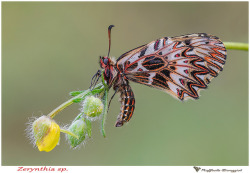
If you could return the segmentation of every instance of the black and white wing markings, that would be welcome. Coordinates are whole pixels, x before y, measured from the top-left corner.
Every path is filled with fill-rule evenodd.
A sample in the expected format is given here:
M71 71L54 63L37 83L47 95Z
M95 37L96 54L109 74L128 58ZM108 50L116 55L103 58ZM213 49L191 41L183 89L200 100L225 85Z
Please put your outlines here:
M169 93L176 98L183 100L191 98L198 99L200 89L205 89L212 78L217 76L220 71L222 70L226 60L226 50L222 42L217 37L202 33L193 34L176 37L167 37L159 39L148 44L139 47L122 55L117 61L117 68L122 69L126 78L135 82L143 84L163 90Z

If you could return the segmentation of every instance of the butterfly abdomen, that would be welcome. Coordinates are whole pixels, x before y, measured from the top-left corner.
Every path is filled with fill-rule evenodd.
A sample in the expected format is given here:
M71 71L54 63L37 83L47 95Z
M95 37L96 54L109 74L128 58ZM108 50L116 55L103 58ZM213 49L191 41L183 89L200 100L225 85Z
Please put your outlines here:
M122 85L119 89L119 90L121 94L120 96L121 106L120 114L118 116L117 121L115 126L118 127L122 126L125 122L128 122L131 118L133 114L135 107L135 101L134 94L130 86L128 85Z

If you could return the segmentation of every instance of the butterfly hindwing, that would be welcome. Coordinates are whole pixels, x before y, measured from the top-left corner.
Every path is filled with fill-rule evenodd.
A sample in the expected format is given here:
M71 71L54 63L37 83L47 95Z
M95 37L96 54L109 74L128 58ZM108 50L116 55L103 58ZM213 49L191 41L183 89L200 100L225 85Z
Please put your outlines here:
M226 50L222 42L217 37L202 33L193 34L176 37L165 37L152 42L146 45L141 46L122 55L117 61L116 65L119 70L124 72L126 78L135 82L160 89L171 94L173 96L181 100L184 100L190 98L198 98L200 89L205 89L212 78L217 76L220 71L222 71L226 58Z

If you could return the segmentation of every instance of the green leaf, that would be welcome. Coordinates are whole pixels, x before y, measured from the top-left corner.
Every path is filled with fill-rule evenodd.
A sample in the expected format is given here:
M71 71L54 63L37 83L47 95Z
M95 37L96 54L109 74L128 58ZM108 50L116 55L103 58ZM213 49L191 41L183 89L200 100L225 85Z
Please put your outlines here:
M84 99L82 98L77 98L73 100L74 103L78 103L82 101Z
M84 92L85 91L73 91L71 92L70 93L71 96L76 96Z

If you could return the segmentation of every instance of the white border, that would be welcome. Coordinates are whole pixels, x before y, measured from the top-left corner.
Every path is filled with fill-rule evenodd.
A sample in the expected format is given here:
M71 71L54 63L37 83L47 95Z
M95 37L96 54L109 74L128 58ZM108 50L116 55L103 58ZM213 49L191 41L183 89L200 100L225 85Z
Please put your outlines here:
M65 168L67 170L62 172L67 173L75 172L73 173L84 172L88 173L97 172L119 173L137 172L136 173L146 172L153 173L157 172L172 173L195 173L197 172L194 168L193 166L80 166L46 166L47 170L48 171L37 171L33 170L33 171L30 169L38 168L38 169L42 167L43 166L22 166L27 170L23 171L17 171L19 170L21 166L20 167L16 166L4 166L6 167L1 167L0 171L9 172L25 172L29 173L40 172L47 172L45 173L54 172L59 172L61 171L56 171L61 168ZM200 168L198 171L200 173L249 173L250 171L249 167L247 166L196 166ZM53 168L55 171L52 170Z
M73 172L78 172L82 171L90 173L91 172L100 172L119 173L138 172L151 172L153 173L158 172L175 173L173 172L182 173L194 173L198 171L196 171L193 166L45 166L48 168L55 168L56 170L59 168L65 168L67 169L66 173ZM224 169L231 170L243 170L241 171L237 171L235 172L249 173L250 171L250 161L247 166L199 166L193 165L200 168L199 172L210 172L215 173L219 172L228 173L234 173L230 171L223 171ZM18 170L20 166L2 166L2 161L0 156L1 167L0 168L1 173L2 172L6 172L10 173L15 172L22 172L20 171L16 171ZM56 172L60 172L58 171L21 171L24 172ZM83 2L92 1L99 2L104 0L88 0L84 1L78 0L73 0L79 2L79 1ZM40 168L43 166L22 166L25 168ZM68 1L70 0L53 0L59 2ZM0 140L1 141L0 146L2 151L2 137ZM0 10L0 16L1 20L2 9L1 7ZM0 124L0 135L2 131L1 125L2 121ZM230 0L219 0L222 1L231 1L235 2L236 1ZM0 100L0 108L2 111L1 102L2 100ZM242 0L242 2L250 2L247 0ZM21 1L19 0L6 0L9 1ZM178 1L190 1L188 0L175 0ZM109 2L111 1L113 2L117 2L114 0L109 0ZM2 65L1 60L0 65L0 70L2 66ZM126 2L130 1L134 1L132 0L126 0ZM214 0L209 0L213 2L217 2ZM0 71L2 79L2 70ZM2 0L0 6L2 7L2 3L3 1ZM249 87L250 85L250 79L248 85ZM136 0L141 2L143 1L141 0ZM41 0L44 1L50 1L48 0ZM165 1L163 0L156 0L159 1ZM250 69L249 71L249 77L250 75ZM28 1L32 1L30 0L25 0ZM150 1L148 0L143 0L146 1ZM3 28L1 27L0 31ZM250 105L248 108L249 113L249 109ZM3 119L1 118L0 122ZM250 37L249 35L249 39L250 41ZM249 88L249 92L250 94L250 90ZM249 143L250 145L250 141L249 139ZM248 157L248 161L249 161L249 157ZM249 66L247 67L250 67L250 63ZM2 81L1 79L0 84ZM250 134L250 130L249 133L247 134ZM195 1L197 0L192 0ZM1 34L2 36L2 31ZM2 44L1 47L2 49ZM249 156L249 152L248 155Z

